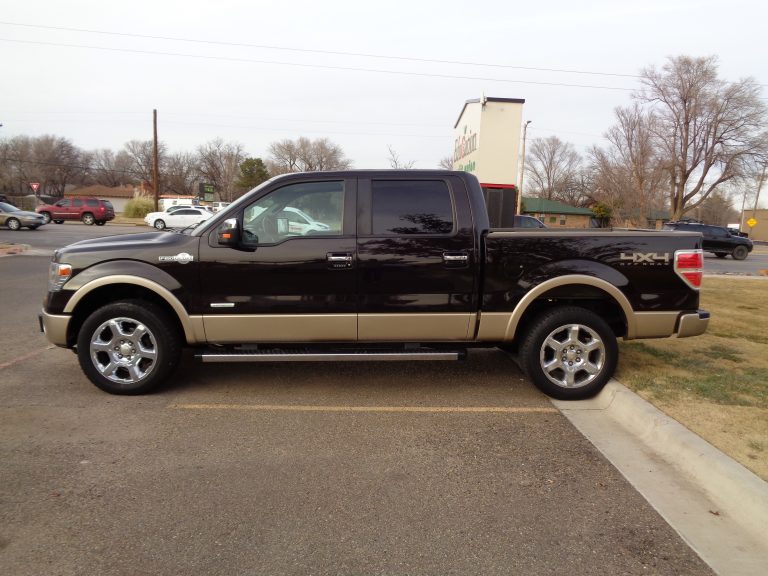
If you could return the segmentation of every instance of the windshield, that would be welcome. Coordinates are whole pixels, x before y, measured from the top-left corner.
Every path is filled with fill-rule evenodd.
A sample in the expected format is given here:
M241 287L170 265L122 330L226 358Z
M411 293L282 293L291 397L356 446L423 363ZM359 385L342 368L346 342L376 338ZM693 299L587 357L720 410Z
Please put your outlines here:
M0 202L0 209L4 212L13 212L20 211L18 208L10 204L4 202Z

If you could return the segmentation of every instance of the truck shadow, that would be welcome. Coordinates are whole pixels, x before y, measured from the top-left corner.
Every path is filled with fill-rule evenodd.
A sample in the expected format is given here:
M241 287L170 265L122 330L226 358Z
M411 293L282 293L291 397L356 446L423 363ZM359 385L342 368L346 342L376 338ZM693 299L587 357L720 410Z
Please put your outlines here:
M327 362L201 363L186 353L180 368L172 379L160 390L160 394L177 396L176 402L225 402L229 401L278 404L375 404L383 402L389 404L421 404L429 406L468 404L473 405L497 405L511 402L538 405L547 399L531 385L509 355L499 350L472 350L463 362Z

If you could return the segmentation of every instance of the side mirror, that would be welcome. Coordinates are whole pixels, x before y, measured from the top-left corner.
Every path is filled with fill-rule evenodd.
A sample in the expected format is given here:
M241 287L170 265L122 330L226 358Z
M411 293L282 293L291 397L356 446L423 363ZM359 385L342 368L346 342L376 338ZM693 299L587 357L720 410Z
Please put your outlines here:
M216 230L217 240L218 244L224 246L235 246L239 245L241 237L240 229L236 218L231 218L224 221Z

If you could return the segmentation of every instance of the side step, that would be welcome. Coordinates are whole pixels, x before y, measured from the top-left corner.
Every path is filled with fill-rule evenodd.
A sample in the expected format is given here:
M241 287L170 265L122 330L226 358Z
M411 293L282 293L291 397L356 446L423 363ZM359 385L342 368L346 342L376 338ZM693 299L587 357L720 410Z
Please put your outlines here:
M399 350L336 350L284 349L247 350L224 351L208 350L199 353L194 356L205 363L220 362L337 362L388 361L454 361L463 359L466 355L466 350L445 350L417 349Z

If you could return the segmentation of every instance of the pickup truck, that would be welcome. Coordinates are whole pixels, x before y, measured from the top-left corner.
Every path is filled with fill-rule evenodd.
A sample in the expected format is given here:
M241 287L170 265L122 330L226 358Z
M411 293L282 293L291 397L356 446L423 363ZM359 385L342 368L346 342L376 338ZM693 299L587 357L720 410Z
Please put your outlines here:
M491 229L479 181L467 172L389 170L300 173L280 176L267 181L191 231L141 233L79 241L54 252L40 324L51 343L76 350L83 373L98 387L113 394L146 394L171 377L185 346L197 349L196 357L204 362L453 360L462 358L470 347L498 347L513 353L525 373L543 392L563 400L593 396L607 383L618 363L617 338L632 339L695 336L705 331L710 314L698 308L704 258L700 233L622 230L563 230L548 228ZM291 220L298 210L324 226L298 228Z

